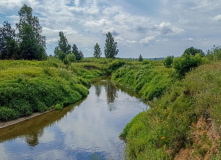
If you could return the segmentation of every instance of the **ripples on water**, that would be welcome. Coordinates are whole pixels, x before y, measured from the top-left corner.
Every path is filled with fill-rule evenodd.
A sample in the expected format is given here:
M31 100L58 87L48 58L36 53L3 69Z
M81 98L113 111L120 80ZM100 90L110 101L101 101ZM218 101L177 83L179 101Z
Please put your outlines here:
M103 80L94 83L90 89L90 93L87 98L76 104L65 108L61 111L54 111L26 121L16 125L5 128L0 130L0 159L9 160L34 159L39 160L45 159L52 160L56 159L67 160L71 159L82 160L93 160L97 156L101 160L105 159L112 160L124 159L124 142L119 139L119 136L126 124L136 115L140 112L147 109L147 107L144 103L140 101L134 93L117 88L109 80Z

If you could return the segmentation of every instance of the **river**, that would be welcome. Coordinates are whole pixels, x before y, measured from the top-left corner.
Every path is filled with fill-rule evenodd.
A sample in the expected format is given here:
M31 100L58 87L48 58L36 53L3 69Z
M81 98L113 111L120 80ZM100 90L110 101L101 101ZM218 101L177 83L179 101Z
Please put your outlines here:
M50 160L92 160L96 159L103 160L121 160L125 158L124 151L125 143L119 139L119 136L126 124L136 115L144 110L148 109L147 105L141 101L137 95L129 90L117 87L108 80L99 80L93 84L89 91L90 91L88 97L81 101L67 107L59 111L53 111L11 126L1 129L0 130L0 159L5 160L43 160L41 159Z

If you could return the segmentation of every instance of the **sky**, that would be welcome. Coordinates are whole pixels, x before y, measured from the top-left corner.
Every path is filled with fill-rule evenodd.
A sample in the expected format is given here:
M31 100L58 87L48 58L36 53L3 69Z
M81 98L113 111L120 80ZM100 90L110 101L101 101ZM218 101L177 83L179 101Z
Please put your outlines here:
M5 20L9 21L14 28L16 23L19 21L18 12L25 3L33 9L33 15L38 17L43 30L42 35L46 36L47 50L47 54L54 54L54 49L58 44L59 36L59 32L63 31L70 45L76 44L79 50L83 52L85 57L93 57L94 45L97 43L101 46L102 56L104 56L104 52L106 33L111 32L118 45L119 52L117 57L128 58L138 58L140 54L145 58L153 58L166 57L170 55L181 56L185 49L192 46L196 48L201 49L205 52L213 47L214 45L219 46L221 43L221 1L219 0L110 0L23 0L0 0L0 28Z

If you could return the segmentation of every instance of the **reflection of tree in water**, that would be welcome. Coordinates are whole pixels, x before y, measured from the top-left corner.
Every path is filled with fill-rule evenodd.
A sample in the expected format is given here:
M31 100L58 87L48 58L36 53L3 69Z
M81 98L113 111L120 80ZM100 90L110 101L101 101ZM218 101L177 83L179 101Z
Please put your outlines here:
M100 96L101 92L101 85L97 85L96 87L95 85L95 92L98 98Z
M32 132L32 134L30 134L26 136L25 135L26 141L29 145L34 147L35 146L39 144L39 136L40 138L43 134L44 133L43 130L40 130L38 134L38 132Z
M109 80L107 84L105 87L105 89L107 97L107 103L109 104L114 102L116 97L118 96L117 93L118 90ZM110 109L110 111L114 110L116 108L114 106L116 105L109 105Z

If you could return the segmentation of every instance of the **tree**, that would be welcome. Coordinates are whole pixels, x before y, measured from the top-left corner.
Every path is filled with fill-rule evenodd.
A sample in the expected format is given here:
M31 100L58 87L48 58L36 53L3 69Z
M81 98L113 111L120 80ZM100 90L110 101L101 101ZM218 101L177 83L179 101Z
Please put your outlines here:
M84 55L82 51L79 51L79 55L78 58L75 59L80 60L84 58Z
M105 57L108 58L116 58L114 57L118 54L119 50L117 48L117 42L114 42L114 38L113 38L111 33L109 31L106 35L105 51Z
M68 44L68 41L66 37L65 37L63 32L61 30L59 33L60 40L59 41L58 47L59 45L59 49L65 53L65 55L69 55L67 54L71 53L71 45Z
M173 63L174 56L168 56L164 61L164 66L167 68L171 68L171 67Z
M142 62L143 60L143 58L141 54L140 55L138 59L139 62Z
M14 29L13 29L8 21L5 21L2 28L0 28L0 59L11 59L9 58L17 59L18 57L18 45L16 41L17 34L16 36L15 31Z
M100 47L98 43L96 43L94 47L94 57L99 58L100 58L102 53Z
M199 53L199 55L200 53L202 57L206 55L204 53L201 49L197 49L193 47L189 47L191 48L187 48L184 52L183 55L186 54L190 54L194 56Z
M80 61L84 56L83 57L83 52L78 50L77 46L75 45L77 44L73 44L72 51L72 52L75 56L77 61Z
M71 47L68 43L68 41L63 32L61 30L59 33L60 40L59 38L58 44L57 48L56 46L54 52L55 56L59 58L60 60L64 61L64 59L65 59L67 55L71 53Z
M42 31L42 27L40 25L38 17L34 16L32 16L32 8L26 5L23 5L23 6L18 13L20 18L19 23L16 24L17 30L18 28L19 34L18 34L20 45L20 49L23 57L22 58L31 60L32 59L36 59L41 60L46 58L46 51L45 53L46 45L46 37L41 35Z
M78 49L79 48L75 45L77 44L73 44L72 48L72 52L76 57L76 59L79 52Z
M173 63L173 67L174 67L181 77L183 76L192 69L197 67L201 64L202 64L203 61L201 60L203 59L200 53L194 56L191 54L185 54L182 56L178 58L174 59Z
M74 54L72 53L67 55L67 59L71 62L75 62L76 60L76 58Z

